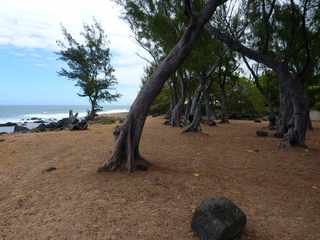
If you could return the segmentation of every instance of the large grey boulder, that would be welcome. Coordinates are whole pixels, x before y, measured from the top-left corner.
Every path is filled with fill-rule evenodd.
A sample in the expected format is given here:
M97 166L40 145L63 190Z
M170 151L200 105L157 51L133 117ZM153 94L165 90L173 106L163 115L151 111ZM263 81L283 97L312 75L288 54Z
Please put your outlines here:
M45 132L46 130L46 125L43 123L41 123L35 130L38 132Z
M46 127L47 130L52 131L58 129L59 129L58 126L59 125L55 122L51 122L47 124Z
M231 201L226 198L222 197L217 197L215 198L211 198L204 201L201 204L196 210L193 216L191 226L194 233L202 240L240 240L242 232L246 224L247 220L245 213Z
M86 130L88 127L88 122L86 120L82 120L80 121L76 121L72 124L70 125L69 129L73 131L76 130Z

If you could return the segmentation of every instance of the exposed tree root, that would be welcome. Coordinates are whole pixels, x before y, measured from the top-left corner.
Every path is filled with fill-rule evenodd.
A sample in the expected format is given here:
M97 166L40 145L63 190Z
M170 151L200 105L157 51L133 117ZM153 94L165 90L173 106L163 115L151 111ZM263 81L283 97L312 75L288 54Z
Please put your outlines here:
M128 170L128 166L126 162L128 160L124 159L120 160L119 159L111 158L110 161L97 169L97 172L109 172L119 170ZM139 157L132 162L134 163L131 167L131 171L129 172L136 171L147 171L152 165L150 162L141 157Z

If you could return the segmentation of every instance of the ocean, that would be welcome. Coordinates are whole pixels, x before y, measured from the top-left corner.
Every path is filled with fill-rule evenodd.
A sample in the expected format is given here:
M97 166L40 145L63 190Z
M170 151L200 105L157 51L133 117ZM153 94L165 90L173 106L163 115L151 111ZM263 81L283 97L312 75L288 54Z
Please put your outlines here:
M78 117L84 117L87 115L87 111L91 108L89 106L79 105L61 105L57 106L49 105L38 105L40 106L32 105L0 105L0 124L11 122L20 124L27 123L32 128L32 124L35 118L41 119L47 122L56 121L68 117L69 110L73 110L74 113L79 113ZM104 105L102 111L97 114L100 114L126 112L129 110L130 106L128 105ZM1 127L0 132L12 132L12 127Z

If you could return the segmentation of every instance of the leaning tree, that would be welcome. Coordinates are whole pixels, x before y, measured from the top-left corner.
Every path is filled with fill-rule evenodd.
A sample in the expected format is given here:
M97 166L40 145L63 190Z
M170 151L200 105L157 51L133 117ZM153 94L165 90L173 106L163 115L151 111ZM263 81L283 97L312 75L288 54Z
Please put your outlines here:
M116 140L111 159L105 162L97 171L107 171L121 169L126 169L129 171L140 170L146 170L150 165L150 163L142 158L139 151L139 145L146 117L151 104L161 90L162 87L168 79L178 68L183 62L190 52L195 42L198 38L204 26L209 20L215 11L217 7L228 0L207 0L199 12L195 11L191 0L185 0L185 12L190 18L189 23L183 34L178 42L168 55L164 58L155 71L151 80L146 83L139 93L131 107L127 118L122 126L121 126L119 134Z
M149 74L151 69L154 70L153 65L157 66L161 60L169 53L185 30L185 25L189 20L187 16L180 0L148 1L141 1L119 0L118 2L125 8L125 19L129 24L139 45L152 57L152 61L140 56L150 64L143 79L144 83L153 77ZM202 34L193 47L192 52L175 73L171 75L169 79L163 87L159 95L152 105L151 111L155 105L163 114L163 106L167 106L166 111L167 123L174 127L179 127L190 124L187 115L192 116L194 111L189 112L191 109L195 110L201 102L196 100L197 104L191 104L191 102L195 103L195 99L201 99L195 96L199 94L199 85L205 81L200 81L217 61L215 52L221 45L220 41L213 42L209 34ZM194 9L200 9L203 0L193 0ZM203 98L209 113L210 111L208 97L209 93L205 93ZM159 99L164 100L161 96L166 96L165 102L159 103ZM198 120L192 125L198 125ZM189 107L191 105L196 106L195 108ZM185 102L189 103L186 108ZM199 129L195 127L192 129Z
M319 36L318 29L319 2L306 0L292 1L262 0L264 1L244 1L247 5L247 10L246 14L240 17L236 15L236 18L244 18L248 20L243 22L243 27L236 31L228 26L222 29L213 24L207 29L212 35L214 39L218 39L225 43L228 47L238 52L242 55L262 64L276 72L279 82L280 95L281 133L286 135L291 145L305 146L305 139L307 124L308 105L305 90L305 86L319 58L318 55L315 55ZM240 39L238 33L249 36L247 39ZM219 22L228 22L223 19Z

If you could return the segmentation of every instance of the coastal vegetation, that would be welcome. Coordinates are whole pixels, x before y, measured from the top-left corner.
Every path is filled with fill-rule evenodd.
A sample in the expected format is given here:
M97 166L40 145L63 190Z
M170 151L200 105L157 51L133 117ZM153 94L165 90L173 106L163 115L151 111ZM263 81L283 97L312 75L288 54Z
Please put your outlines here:
M184 132L201 131L201 121L205 118L212 126L214 117L220 118L220 123L227 123L229 117L248 118L255 118L265 114L270 119L270 128L276 131L274 135L283 139L284 145L299 146L305 147L306 131L313 128L309 116L310 108L316 106L313 100L319 97L319 73L320 39L319 2L306 0L292 1L244 1L192 0L178 1L152 1L118 0L124 11L124 18L129 24L139 45L150 54L151 59L143 77L143 85L129 112L127 119L122 126L116 141L112 157L97 170L104 171L123 169L131 171L139 169L147 169L151 164L140 155L139 145L145 120L150 110L152 114L166 113L172 127L181 126L185 127Z
M116 89L118 82L116 78L106 29L96 20L91 24L85 23L79 39L62 26L63 40L58 40L58 60L63 63L58 75L73 81L80 91L77 95L88 99L91 108L85 116L87 105L71 111L72 106L56 106L50 115L46 111L47 106L42 106L40 117L34 114L24 114L20 122L8 122L0 125L0 129L11 129L12 134L0 131L0 239L124 239L135 240L192 239L221 240L319 239L320 213L320 177L319 173L320 147L320 122L311 120L310 113L320 109L320 0L116 0L115 4L122 8L122 19L130 26L134 39L144 52L136 53L146 64L140 80L140 89L130 107L117 105L100 112L104 103L117 101L121 96ZM68 115L60 114L70 107Z
M114 75L114 69L111 64L111 55L107 37L101 25L95 20L93 24L84 24L84 30L81 32L84 42L79 42L69 33L65 27L62 27L62 31L65 39L65 41L58 40L57 43L61 50L57 52L60 60L66 63L67 67L62 67L58 74L69 79L76 81L76 86L80 87L81 91L78 95L81 97L88 97L91 108L88 114L88 120L93 120L97 112L101 110L100 102L109 102L116 101L121 95L113 92L114 86L118 83Z

